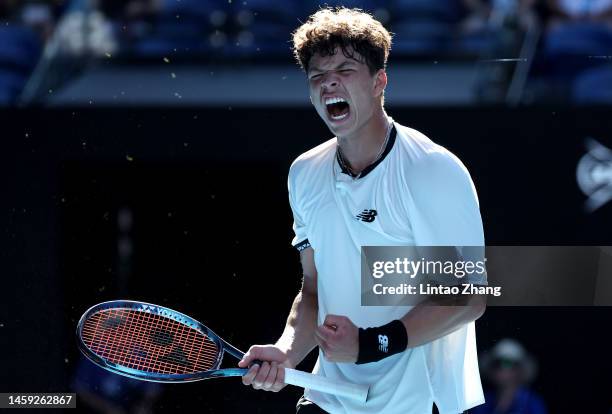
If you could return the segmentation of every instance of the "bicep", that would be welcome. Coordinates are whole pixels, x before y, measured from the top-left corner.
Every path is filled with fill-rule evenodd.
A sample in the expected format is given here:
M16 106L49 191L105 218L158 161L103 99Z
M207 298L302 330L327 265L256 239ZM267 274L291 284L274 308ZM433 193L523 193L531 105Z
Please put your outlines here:
M306 294L317 295L317 272L315 263L314 258L314 250L310 247L300 251L300 259L302 267L303 273L302 292Z

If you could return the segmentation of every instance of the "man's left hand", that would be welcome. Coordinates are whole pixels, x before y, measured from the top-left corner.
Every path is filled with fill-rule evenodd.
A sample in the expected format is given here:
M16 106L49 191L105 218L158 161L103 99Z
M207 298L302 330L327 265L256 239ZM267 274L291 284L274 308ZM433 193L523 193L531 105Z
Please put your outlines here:
M315 334L316 340L326 359L332 362L348 362L353 363L357 361L359 349L359 329L348 317L336 315L327 315L323 324L317 327Z

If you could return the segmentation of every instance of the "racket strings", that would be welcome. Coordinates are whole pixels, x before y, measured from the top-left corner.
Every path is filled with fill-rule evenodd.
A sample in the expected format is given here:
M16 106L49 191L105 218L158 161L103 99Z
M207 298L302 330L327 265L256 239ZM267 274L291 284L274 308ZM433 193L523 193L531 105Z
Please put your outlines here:
M178 371L189 372L190 365L194 366L193 361L189 354L193 352L194 346L188 346L192 340L191 336L197 337L198 331L187 329L188 333L185 337L185 326L166 318L161 319L161 325L158 320L154 324L149 323L146 330L142 328L143 315L152 315L144 312L135 312L136 318L128 319L119 314L105 320L102 324L98 323L95 329L102 334L99 339L103 339L95 351L99 352L113 362L125 362L127 366L136 362L136 368L147 368L142 366L153 361L147 361L147 355L158 356L152 360L158 363L152 367L155 372L169 367L170 373L177 373L177 365ZM207 365L214 363L214 358L205 356L201 361L195 364L196 368L208 369ZM110 327L114 342L109 342L105 335ZM198 347L206 352L206 345ZM200 340L205 337L201 334ZM164 363L170 366L164 367ZM169 324L168 320L174 322Z
M184 341L185 339L188 341L192 338L184 338L184 333L185 327L181 326L179 331L175 332L169 332L166 325L161 328L156 328L148 332L148 334L144 337L151 340L147 341L146 345L155 347L155 352L161 353L158 361L178 364L188 368L190 364L188 357ZM169 354L165 349L168 345L173 345ZM138 353L142 355L143 351L139 348ZM214 358L208 361L210 362L214 362ZM177 340L175 344L173 335ZM130 328L129 326L127 330L129 332ZM123 339L123 335L119 338ZM194 331L187 331L192 333Z
M130 309L111 309L98 312L92 315L84 322L81 335L84 344L94 353L110 363L142 371L165 374L190 374L213 369L218 360L220 351L215 342L199 331L167 317L148 312Z

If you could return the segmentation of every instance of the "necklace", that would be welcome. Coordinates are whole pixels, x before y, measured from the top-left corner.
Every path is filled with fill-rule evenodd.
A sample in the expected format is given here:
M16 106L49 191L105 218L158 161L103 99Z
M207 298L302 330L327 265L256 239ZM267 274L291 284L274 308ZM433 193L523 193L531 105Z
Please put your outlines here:
M337 158L341 165L344 170L348 171L350 176L356 179L359 178L363 170L359 173L355 173L346 161L343 155L339 144L337 144ZM375 159L369 164L371 165L377 162L381 157L387 145L390 135L392 128L392 122L389 122L387 128L386 136L384 141Z

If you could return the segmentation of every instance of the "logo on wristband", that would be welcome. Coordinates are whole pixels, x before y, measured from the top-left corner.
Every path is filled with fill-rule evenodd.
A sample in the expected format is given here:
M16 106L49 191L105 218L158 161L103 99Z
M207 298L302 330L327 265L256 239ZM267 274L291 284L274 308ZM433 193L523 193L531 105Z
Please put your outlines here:
M388 352L388 343L389 341L387 336L385 335L378 335L379 346L379 350L386 353Z
M402 352L406 349L408 341L407 333L404 324L399 320L393 320L387 324L379 327L364 328L359 328L359 348L358 357L356 363L361 364L379 361L392 355Z

